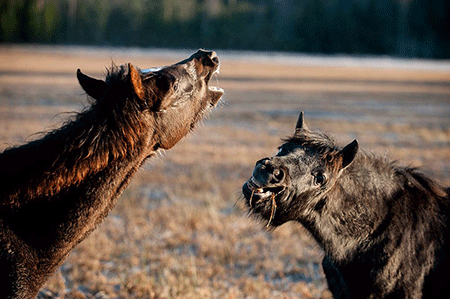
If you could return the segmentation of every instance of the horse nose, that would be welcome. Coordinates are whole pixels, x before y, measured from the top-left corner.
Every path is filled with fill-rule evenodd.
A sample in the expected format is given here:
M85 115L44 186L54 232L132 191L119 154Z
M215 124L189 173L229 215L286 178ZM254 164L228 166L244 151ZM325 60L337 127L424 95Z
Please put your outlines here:
M219 59L216 52L214 51L210 51L202 49L199 49L194 55L194 57L198 59L203 65L213 67L219 64Z
M285 172L281 166L275 164L272 158L264 158L266 159L259 160L256 165L255 170L255 172L259 172L266 182L266 183L275 184L280 183L285 177Z

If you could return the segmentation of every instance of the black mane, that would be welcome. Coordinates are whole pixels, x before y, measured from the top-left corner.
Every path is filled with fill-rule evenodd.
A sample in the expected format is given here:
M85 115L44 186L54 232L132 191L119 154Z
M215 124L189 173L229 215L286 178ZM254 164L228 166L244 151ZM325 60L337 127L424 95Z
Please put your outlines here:
M339 148L336 144L335 140L330 136L322 132L318 131L302 130L301 133L293 135L293 136L282 139L283 142L289 143L293 143L298 145L304 149L313 151L322 155L325 154L339 152Z
M422 172L420 168L407 167L395 166L395 171L398 176L402 176L404 179L403 184L405 188L411 189L415 189L430 196L440 198L444 198L448 196L449 187L447 189L424 173Z

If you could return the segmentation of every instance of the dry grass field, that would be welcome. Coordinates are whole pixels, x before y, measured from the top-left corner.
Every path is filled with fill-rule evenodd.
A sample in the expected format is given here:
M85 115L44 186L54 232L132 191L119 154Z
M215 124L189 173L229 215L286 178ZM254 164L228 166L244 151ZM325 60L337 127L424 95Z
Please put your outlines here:
M407 61L406 66L360 65L341 63L289 63L289 56L282 61L268 57L259 61L251 56L228 55L219 51L221 71L214 84L226 89L221 105L191 134L172 149L153 158L144 165L107 219L85 241L80 244L48 282L40 294L41 298L322 298L330 298L320 264L323 254L305 230L299 224L289 223L271 232L266 231L261 223L247 215L240 199L241 185L250 176L256 160L274 154L281 138L291 134L299 111L304 109L309 127L329 132L343 145L357 138L362 148L400 161L404 164L420 167L444 184L450 187L450 63L442 62L445 68L421 67ZM112 49L25 47L2 46L0 50L0 150L38 138L37 132L44 132L56 127L69 117L67 113L79 111L89 103L78 84L75 75L77 67L90 76L104 77L105 70L111 63L122 64L130 62L141 68L171 64L190 55L191 51L152 52Z

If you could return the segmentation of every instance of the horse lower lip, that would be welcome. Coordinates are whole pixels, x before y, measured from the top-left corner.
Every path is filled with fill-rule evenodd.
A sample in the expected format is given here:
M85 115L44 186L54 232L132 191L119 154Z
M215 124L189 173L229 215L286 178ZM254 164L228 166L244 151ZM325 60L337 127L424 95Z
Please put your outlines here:
M258 184L254 182L253 178L251 179L246 183L249 190L253 191L251 192L261 193L263 192L263 188L258 185Z

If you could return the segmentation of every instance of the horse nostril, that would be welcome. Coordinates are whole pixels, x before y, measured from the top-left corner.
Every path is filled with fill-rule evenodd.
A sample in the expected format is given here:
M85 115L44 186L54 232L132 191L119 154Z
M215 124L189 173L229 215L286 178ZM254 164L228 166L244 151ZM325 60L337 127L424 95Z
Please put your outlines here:
M213 67L219 64L219 59L215 51L205 51L203 56L201 62L203 65Z
M263 165L268 165L271 160L271 158L266 158L262 160L261 160Z
M259 159L256 163L256 166L260 165L258 164L262 165L260 167L263 169L265 169L268 161L269 159L270 158L265 158L260 160Z
M276 180L281 181L284 177L284 172L280 169L275 169L273 172L273 174Z

